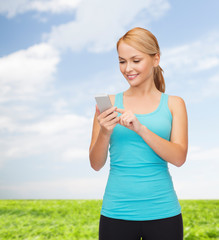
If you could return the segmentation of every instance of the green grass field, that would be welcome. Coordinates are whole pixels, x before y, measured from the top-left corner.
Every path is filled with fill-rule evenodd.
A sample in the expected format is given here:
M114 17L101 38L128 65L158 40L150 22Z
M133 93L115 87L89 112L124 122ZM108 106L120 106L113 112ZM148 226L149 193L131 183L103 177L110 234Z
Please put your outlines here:
M98 240L98 229L99 219L102 201L100 200L0 200L0 240L10 240L14 239L25 240L45 240L49 239L54 240ZM219 200L179 200L182 208L184 227L184 239L189 240L219 239Z

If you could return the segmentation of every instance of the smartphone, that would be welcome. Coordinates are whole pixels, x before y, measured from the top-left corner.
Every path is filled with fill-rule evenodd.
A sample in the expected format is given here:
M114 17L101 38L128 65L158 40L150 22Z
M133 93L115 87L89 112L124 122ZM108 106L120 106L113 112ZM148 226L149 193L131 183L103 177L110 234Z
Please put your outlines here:
M95 98L97 105L100 111L100 113L101 113L108 109L112 107L112 103L111 103L109 95L105 94L100 94L102 95L96 95Z

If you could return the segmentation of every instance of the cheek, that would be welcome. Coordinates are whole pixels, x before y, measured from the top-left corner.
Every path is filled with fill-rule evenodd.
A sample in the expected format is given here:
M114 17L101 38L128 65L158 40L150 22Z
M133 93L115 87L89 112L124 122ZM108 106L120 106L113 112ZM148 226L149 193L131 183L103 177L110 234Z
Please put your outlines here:
M146 73L151 73L152 69L153 71L153 66L152 66L149 64L145 65L147 64L140 66L139 67L139 71Z

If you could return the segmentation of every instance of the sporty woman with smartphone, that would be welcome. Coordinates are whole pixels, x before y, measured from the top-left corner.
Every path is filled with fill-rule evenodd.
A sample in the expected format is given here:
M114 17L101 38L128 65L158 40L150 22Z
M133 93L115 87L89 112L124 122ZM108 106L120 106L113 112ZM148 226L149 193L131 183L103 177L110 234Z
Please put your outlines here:
M127 90L110 96L113 107L101 113L96 105L92 136L89 153L91 167L98 172L103 167L106 161L109 147L110 159L110 170L108 180L103 199L99 225L99 240L183 240L183 223L180 206L168 168L168 162L178 167L182 166L186 160L188 144L188 124L186 107L184 101L181 97L165 94L165 84L161 68L159 64L160 58L160 50L156 37L148 30L141 28L134 28L127 32L117 43L117 50L121 72L130 85Z

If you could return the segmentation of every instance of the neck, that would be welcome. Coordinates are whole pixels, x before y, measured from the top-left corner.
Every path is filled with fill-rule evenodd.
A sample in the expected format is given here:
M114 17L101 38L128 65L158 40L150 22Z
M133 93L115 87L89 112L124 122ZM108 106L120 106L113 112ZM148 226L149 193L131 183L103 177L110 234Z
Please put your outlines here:
M146 83L146 84L139 86L130 86L130 88L126 91L127 95L134 96L144 97L145 96L157 94L159 91L156 87L154 81L154 80Z

